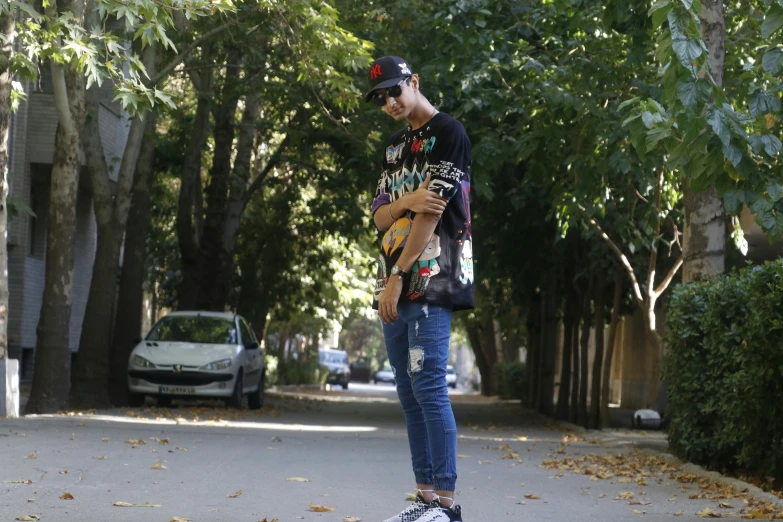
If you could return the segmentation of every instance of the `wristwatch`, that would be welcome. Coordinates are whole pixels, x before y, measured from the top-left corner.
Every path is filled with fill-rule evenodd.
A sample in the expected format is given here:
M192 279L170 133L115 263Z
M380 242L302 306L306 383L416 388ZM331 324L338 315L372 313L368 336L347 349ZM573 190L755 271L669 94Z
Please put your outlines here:
M391 274L389 275L399 275L401 279L404 279L408 274L409 273L402 269L399 265L395 264L391 269Z

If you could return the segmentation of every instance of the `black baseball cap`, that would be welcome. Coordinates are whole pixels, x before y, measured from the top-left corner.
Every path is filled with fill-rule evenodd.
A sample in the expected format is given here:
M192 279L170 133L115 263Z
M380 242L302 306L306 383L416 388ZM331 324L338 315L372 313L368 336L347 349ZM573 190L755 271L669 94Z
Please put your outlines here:
M403 78L412 76L412 70L408 62L402 58L397 56L383 56L374 61L369 70L369 81L371 88L364 98L369 102L372 95L375 90L386 88L396 85Z

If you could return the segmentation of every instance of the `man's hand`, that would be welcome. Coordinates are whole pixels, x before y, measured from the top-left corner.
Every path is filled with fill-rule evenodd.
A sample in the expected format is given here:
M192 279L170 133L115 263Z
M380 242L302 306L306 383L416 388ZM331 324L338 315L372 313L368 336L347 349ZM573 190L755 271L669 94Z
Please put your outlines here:
M404 207L416 213L426 213L440 216L446 208L448 201L435 193L428 190L431 179L430 173L416 190L407 194L400 199L403 203Z
M388 278L387 284L379 299L378 311L381 319L384 324L390 324L398 319L397 308L398 303L401 293L403 284L401 278L397 275L393 275Z

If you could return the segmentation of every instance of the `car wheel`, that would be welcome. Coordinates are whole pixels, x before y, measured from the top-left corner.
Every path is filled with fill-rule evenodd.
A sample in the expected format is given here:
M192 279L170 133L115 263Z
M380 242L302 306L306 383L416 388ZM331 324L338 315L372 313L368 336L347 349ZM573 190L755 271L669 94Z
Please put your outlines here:
M141 394L129 393L127 399L127 403L129 407L142 407L145 403L145 396Z
M166 408L171 407L173 400L174 399L170 396L164 395L160 395L156 397L157 406Z
M449 387L453 389L456 389L456 383L451 383L453 384L449 384Z
M265 385L265 375L263 371L260 379L257 390L252 393L248 395L248 405L250 410L256 410L262 408L264 404L265 397L265 393L264 389Z
M226 407L240 409L242 405L243 393L243 374L240 372L237 376L234 389L231 397L226 400Z
M349 385L349 382L347 381L341 384L343 389L345 390L348 389Z

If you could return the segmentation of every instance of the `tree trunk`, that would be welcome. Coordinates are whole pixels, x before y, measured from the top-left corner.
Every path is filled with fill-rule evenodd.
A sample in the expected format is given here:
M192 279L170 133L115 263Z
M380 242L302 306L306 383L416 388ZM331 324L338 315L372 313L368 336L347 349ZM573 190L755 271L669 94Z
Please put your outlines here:
M590 411L589 428L596 429L600 426L600 411L601 385L602 381L601 377L603 360L604 344L604 333L605 313L606 281L606 277L602 274L598 276L598 282L595 297L595 330L596 334L595 341L595 352L592 371L592 378Z
M8 180L9 160L8 142L12 108L11 103L11 95L13 75L9 68L12 55L15 35L15 10L0 13L0 29L2 37L0 41L0 189L0 271L3 275L0 279L0 360L6 360L8 356L8 309L9 305L8 264L7 233L8 225L7 198L9 190Z
M569 416L569 398L571 391L571 379L573 336L573 327L575 320L574 307L570 298L571 292L567 294L563 324L564 333L562 347L562 356L560 384L558 395L556 418L563 420L568 420Z
M611 373L616 339L619 322L619 316L622 294L622 280L623 274L621 270L617 269L615 274L614 293L611 315L609 333L603 369L601 391L601 428L609 428L611 425L609 413L609 404Z
M538 412L548 416L554 416L554 386L557 342L559 323L558 311L560 301L556 276L549 276L547 280L543 304L544 317L542 346L541 355L539 359L541 371L541 379L539 383Z
M663 344L660 336L654 326L654 319L655 313L653 309L647 313L653 316L652 323L646 314L644 322L646 332L645 347L649 356L648 363L648 376L646 380L648 384L646 406L650 408L657 409L657 405L661 386L661 382L663 355Z
M537 409L538 405L539 391L539 367L541 347L542 329L542 304L540 294L536 293L532 297L530 307L528 311L527 328L528 337L527 342L528 351L527 358L526 371L529 385L528 398L528 404L532 409Z
M51 62L55 103L59 120L55 141L55 148L51 179L49 218L45 267L45 279L41 310L38 324L35 354L35 369L29 401L26 408L26 413L52 413L67 407L70 386L70 370L71 354L68 343L70 328L74 249L80 163L80 134L85 118L85 106L83 76L79 71L71 69L65 70L65 66ZM78 14L77 19L81 19L82 14Z
M100 109L98 86L93 86L87 93L87 112L82 141L93 190L93 202L97 225L97 246L89 292L83 321L78 354L73 369L73 385L71 391L71 406L78 408L104 408L110 405L109 394L110 352L116 300L121 247L130 205L132 185L144 130L144 124L140 115L133 118L120 166L117 183L116 194L112 195L110 173L102 145L98 118ZM149 46L147 50L154 53L153 47Z
M578 421L579 395L580 377L580 357L579 346L581 318L581 308L580 306L574 321L574 325L572 335L572 355L573 359L571 381L571 396L569 412L569 422L575 425Z
M482 327L476 324L471 324L466 327L469 340L475 356L476 362L481 378L481 394L485 396L491 396L493 392L493 384L492 371L493 363L487 355L487 349L484 345L484 340L486 336L482 334Z
M183 279L178 292L178 310L191 310L198 309L200 304L207 300L200 280L202 271L202 257L200 251L200 205L196 204L201 195L200 177L203 152L206 144L210 119L213 77L211 69L207 69L201 77L192 72L194 86L198 94L198 101L190 141L183 165L177 214L176 230L182 261ZM211 56L211 46L207 44L201 55L205 59Z
M132 194L131 205L126 228L124 253L118 293L116 319L113 337L111 358L110 399L115 406L126 406L128 399L127 376L128 359L134 346L133 340L142 334L142 321L147 237L150 226L150 213L151 209L150 190L153 174L156 126L156 113L149 112L146 119L142 148L138 159Z
M714 186L701 193L694 193L686 182L684 189L685 220L683 238L683 281L688 282L723 273L725 269L725 238L726 234L725 213L722 201ZM723 0L704 0L701 5L700 17L702 37L708 50L707 71L702 71L702 75L709 72L719 87L723 85L725 53L725 24Z
M592 278L587 286L587 290L584 295L582 314L583 319L580 352L581 365L580 366L580 376L579 397L577 419L578 424L585 427L587 426L587 403L589 368L589 353L588 349L590 337L592 317L591 307L593 282Z

